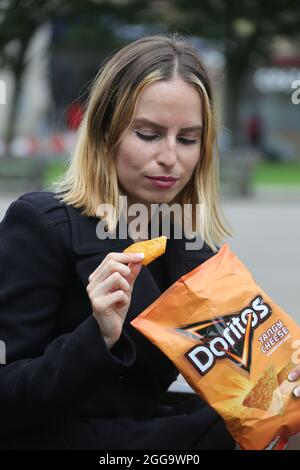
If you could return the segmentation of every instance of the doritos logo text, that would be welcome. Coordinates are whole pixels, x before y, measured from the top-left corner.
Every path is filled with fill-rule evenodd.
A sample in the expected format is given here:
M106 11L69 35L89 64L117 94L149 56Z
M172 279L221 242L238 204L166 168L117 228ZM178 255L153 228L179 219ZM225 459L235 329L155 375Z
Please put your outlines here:
M243 369L250 371L253 331L271 315L272 311L270 306L263 301L262 297L258 295L240 312L214 318L209 320L183 326L175 330L197 340L201 343L195 346L184 355L197 370L201 375L205 375L214 367L216 360L226 358L230 359Z

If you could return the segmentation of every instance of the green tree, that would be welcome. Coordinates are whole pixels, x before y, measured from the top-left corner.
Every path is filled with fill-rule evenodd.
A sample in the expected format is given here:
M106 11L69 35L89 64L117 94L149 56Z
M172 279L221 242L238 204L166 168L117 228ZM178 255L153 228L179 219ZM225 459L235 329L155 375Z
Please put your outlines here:
M12 71L15 78L15 91L9 117L5 140L9 143L13 135L16 107L23 73L28 64L25 59L27 49L33 35L42 24L58 17L64 17L71 21L79 15L111 16L121 23L136 24L144 24L148 31L177 31L188 36L196 36L218 41L226 59L225 125L231 130L233 137L237 137L239 128L238 109L244 86L244 80L249 69L265 62L271 51L274 38L279 36L290 37L299 35L300 13L299 0L273 0L271 4L260 0L109 0L66 0L62 3L58 0L0 0L0 67L6 66ZM80 43L83 37L90 38L85 43L98 41L98 37L93 24L89 30L84 22L82 27L74 29L72 41ZM112 43L113 48L118 43Z
M14 79L14 88L11 105L8 109L8 119L4 137L8 150L14 133L14 124L16 116L16 108L21 86L22 76L28 64L26 60L26 55L31 39L37 30L47 19L51 11L56 8L59 2L55 0L52 1L14 0L7 1L3 0L0 3L0 67L5 67L12 72Z

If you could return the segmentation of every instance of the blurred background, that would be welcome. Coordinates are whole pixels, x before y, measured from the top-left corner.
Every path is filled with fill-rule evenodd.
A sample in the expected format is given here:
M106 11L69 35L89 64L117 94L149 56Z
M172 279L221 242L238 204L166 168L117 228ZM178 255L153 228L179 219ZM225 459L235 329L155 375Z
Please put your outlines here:
M24 192L46 189L62 173L74 147L77 129L82 117L91 82L104 59L124 45L144 35L177 31L194 43L208 68L214 85L219 117L219 137L222 197L224 212L234 232L234 236L227 241L252 272L257 281L270 296L300 323L300 176L300 10L298 0L274 0L270 3L257 0L173 0L134 0L86 1L32 0L0 0L0 221L11 201Z

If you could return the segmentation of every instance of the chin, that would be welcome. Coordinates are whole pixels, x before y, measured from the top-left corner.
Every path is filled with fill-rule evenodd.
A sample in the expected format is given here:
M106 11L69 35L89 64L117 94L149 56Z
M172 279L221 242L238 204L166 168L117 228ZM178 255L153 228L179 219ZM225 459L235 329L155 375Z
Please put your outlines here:
M131 198L136 202L138 203L147 205L152 204L164 204L162 203L168 204L172 202L176 196L177 196L178 192L174 193L169 192L167 195L167 193L163 194L156 194L158 193L152 194L140 194L132 195L131 193Z
M166 197L160 197L154 198L148 201L148 205L149 203L156 204L164 204L162 203L168 204L175 198L173 197L168 197L164 196Z

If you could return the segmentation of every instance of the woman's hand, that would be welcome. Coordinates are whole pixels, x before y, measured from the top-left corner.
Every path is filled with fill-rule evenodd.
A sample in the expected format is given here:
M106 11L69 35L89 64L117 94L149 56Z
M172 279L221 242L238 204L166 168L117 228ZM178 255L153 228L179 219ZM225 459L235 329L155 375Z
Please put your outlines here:
M290 372L288 376L288 380L291 382L297 381L300 377L300 365L298 365ZM293 391L293 395L297 398L299 398L300 396L300 385L299 385L295 387Z
M102 262L89 277L89 282L86 289L92 306L94 316L99 326L104 339L109 349L117 342L121 334L122 329L131 301L131 295L134 283L142 267L141 262L144 256L137 253L112 253L107 255Z

